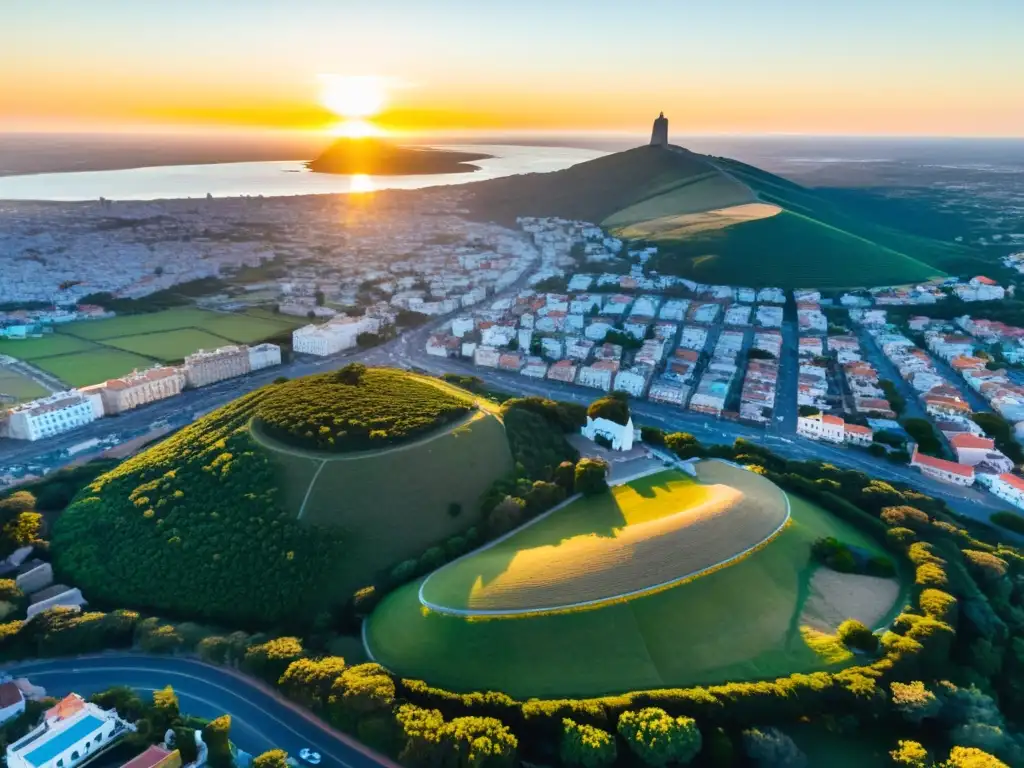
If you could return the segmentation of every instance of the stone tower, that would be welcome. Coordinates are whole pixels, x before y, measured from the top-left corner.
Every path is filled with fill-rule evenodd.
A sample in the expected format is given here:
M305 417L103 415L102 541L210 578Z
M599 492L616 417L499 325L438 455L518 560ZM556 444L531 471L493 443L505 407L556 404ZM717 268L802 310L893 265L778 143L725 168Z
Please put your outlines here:
M668 121L662 112L654 122L650 144L653 146L664 146L668 144Z

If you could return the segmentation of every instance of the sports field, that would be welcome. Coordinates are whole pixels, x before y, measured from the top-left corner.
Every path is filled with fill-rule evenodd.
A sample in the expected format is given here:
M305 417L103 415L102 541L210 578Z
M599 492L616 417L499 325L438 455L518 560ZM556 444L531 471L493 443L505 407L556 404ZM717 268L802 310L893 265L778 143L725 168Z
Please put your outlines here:
M291 449L254 431L254 435L272 457L281 474L285 504L304 522L343 529L349 555L338 565L331 582L345 595L370 582L381 567L391 567L406 558L417 558L430 546L439 545L479 521L479 499L495 479L509 474L514 467L502 423L494 415L476 410L462 425L449 425L419 440L381 451L347 454L327 454ZM461 513L454 517L448 510L453 501L460 505Z
M87 351L38 359L31 362L34 366L50 373L69 385L75 387L87 386L127 374L136 369L142 370L157 364L154 359L111 348L98 347Z
M19 402L29 401L47 395L49 391L38 384L30 378L16 371L0 366L0 395L7 395L12 396Z
M787 511L784 494L766 478L730 465L715 461L699 463L699 482L679 470L663 471L614 487L610 493L579 499L493 545L442 568L428 578L421 593L424 603L438 611L480 611L489 613L555 610L579 603L593 603L643 591L684 578L724 562L761 543L786 521Z
M29 362L55 375L70 386L86 386L165 362L177 361L200 349L211 349L236 343L253 344L284 333L307 322L304 318L292 318L254 310L249 314L222 313L192 308L177 308L149 314L129 315L103 320L74 322L57 327L54 333L37 339L0 340L0 353Z
M831 535L881 555L882 548L855 529L816 506L791 495L792 521L770 544L734 564L671 589L608 606L571 613L498 619L467 619L423 610L418 597L419 581L389 594L365 626L368 646L378 661L405 677L419 678L453 690L500 690L521 698L596 695L632 690L768 678L833 666L805 642L800 623L816 566L809 559L811 543L819 537ZM888 612L895 615L898 602Z
M167 362L183 360L186 356L200 349L212 350L232 343L231 341L204 331L190 328L107 339L102 342L107 346L155 358Z

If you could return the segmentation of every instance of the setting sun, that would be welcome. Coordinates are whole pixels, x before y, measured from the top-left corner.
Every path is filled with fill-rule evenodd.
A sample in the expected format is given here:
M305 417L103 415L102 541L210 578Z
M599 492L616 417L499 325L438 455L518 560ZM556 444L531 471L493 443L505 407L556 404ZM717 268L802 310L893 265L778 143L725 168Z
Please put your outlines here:
M339 116L351 120L364 120L381 112L387 102L385 82L382 78L366 76L321 75L322 87L320 97L321 104Z

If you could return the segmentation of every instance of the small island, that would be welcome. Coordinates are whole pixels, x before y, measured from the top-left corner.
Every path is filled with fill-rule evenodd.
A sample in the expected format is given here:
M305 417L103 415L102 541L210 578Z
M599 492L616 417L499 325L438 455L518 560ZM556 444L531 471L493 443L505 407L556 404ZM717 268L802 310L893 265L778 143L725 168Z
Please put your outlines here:
M377 139L365 138L344 138L336 141L313 160L306 163L307 168L315 172L338 174L362 174L380 176L462 173L480 170L471 162L494 157L490 155L433 148L405 147Z

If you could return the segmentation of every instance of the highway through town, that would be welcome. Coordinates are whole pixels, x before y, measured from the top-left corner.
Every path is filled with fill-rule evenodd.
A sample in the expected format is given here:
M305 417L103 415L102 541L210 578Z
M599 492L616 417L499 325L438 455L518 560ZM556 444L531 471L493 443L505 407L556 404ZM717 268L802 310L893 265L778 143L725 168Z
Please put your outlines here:
M232 716L231 739L240 749L253 755L275 748L285 749L293 758L306 746L322 754L322 768L396 768L394 763L332 728L305 710L283 698L260 683L237 672L190 659L122 653L73 658L28 661L5 666L4 670L16 678L25 677L34 685L42 686L48 695L59 697L71 692L87 696L114 686L128 686L145 695L168 685L173 686L183 713L209 719L225 714Z

